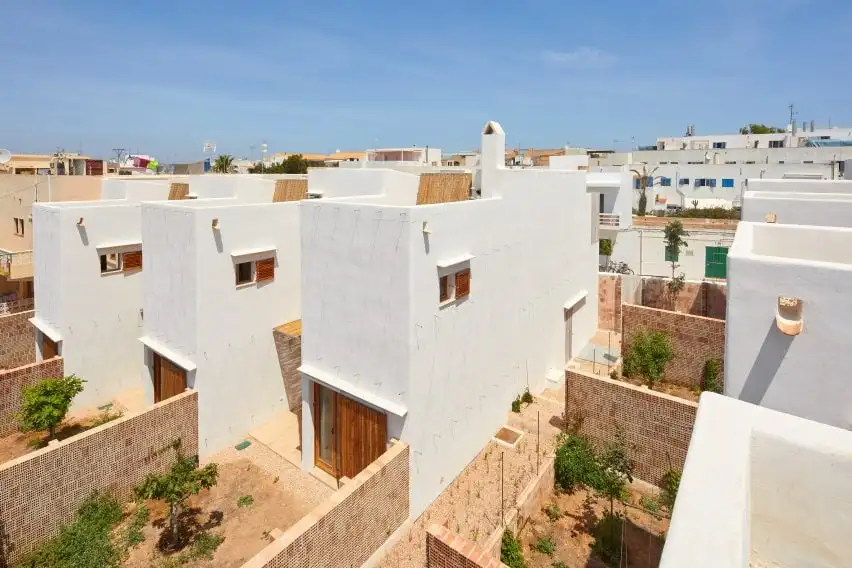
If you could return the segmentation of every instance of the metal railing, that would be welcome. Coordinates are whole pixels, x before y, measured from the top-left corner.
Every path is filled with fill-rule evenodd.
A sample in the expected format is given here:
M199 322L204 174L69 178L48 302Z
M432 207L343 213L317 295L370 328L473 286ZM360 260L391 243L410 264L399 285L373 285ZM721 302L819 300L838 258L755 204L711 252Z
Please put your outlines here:
M599 223L601 227L618 228L620 225L620 215L611 213L599 213Z

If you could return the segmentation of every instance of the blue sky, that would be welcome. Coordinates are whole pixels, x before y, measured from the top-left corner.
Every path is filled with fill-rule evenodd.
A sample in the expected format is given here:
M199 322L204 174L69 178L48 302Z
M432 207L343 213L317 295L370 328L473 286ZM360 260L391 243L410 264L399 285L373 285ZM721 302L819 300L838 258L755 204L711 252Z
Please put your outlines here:
M512 145L546 147L564 144L615 147L652 142L659 135L680 135L693 122L699 134L729 132L748 121L783 125L789 103L796 103L801 118L852 126L852 41L852 3L848 0L610 0L606 2L465 0L458 2L241 2L178 0L138 3L7 0L2 3L0 146L19 152L51 151L58 146L104 156L116 145L154 154L163 161L199 159L204 140L215 140L220 151L242 156L265 140L271 151L327 152L376 146L429 145L451 150L476 147L481 126L488 118L501 121Z

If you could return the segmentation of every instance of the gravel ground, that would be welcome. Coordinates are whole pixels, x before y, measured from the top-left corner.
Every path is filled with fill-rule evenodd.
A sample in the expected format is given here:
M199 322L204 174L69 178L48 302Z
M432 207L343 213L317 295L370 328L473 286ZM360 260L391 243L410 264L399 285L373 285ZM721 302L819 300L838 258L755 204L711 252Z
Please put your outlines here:
M561 428L563 407L564 390L550 389L521 411L520 415L511 412L505 423L527 432L513 449L508 448L493 441L489 442L470 464L412 525L409 534L403 536L378 565L382 568L426 568L426 528L433 523L446 526L452 531L474 542L482 541L501 525L501 494L500 479L502 458L504 475L503 493L506 510L513 506L518 496L535 476L537 463L536 444L536 422L540 410L541 436L539 450L542 456L552 455L555 448L555 438Z

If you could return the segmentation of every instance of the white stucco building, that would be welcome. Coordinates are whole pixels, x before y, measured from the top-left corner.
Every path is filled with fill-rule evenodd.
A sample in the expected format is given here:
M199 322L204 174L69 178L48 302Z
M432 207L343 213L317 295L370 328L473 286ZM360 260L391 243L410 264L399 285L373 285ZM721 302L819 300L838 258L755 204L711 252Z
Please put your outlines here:
M352 470L345 449L348 428L372 433L360 445L383 451L389 437L400 439L411 445L411 513L414 518L446 487L502 425L512 400L528 386L533 392L543 389L547 377L562 378L565 362L589 341L596 328L599 188L587 188L587 173L576 171L505 169L505 134L497 123L488 123L482 136L482 199L416 205L417 177L395 171L399 189L368 198L336 199L302 203L302 283L303 468L321 467L343 476Z
M852 555L852 520L847 513L852 497L852 432L811 421L711 393L703 393L701 399L672 518L660 564L660 568L733 568L762 567L795 568L802 567L839 568L847 566Z
M430 147L418 147L393 148L371 149L366 151L365 156L367 162L399 163L402 164L419 164L437 166L442 165L442 154L441 149Z

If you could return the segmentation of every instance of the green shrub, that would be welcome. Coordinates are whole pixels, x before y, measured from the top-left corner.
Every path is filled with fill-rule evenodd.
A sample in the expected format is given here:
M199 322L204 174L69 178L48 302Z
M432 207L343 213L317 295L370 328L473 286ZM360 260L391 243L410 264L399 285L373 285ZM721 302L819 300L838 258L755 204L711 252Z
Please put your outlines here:
M650 388L653 388L655 383L663 378L666 365L673 359L673 353L668 336L663 332L643 331L636 334L632 343L630 351L625 357L623 373L627 376L637 375L643 378Z
M237 502L238 508L241 508L251 506L254 502L253 496L249 495L243 495L239 497Z
M521 397L521 400L523 403L530 404L534 401L533 397L530 392L528 387L527 387Z
M541 537L539 541L532 546L533 549L541 553L551 556L555 553L555 544L550 537Z
M552 563L552 568L568 568L567 564L560 560L557 560Z
M549 504L545 509L546 514L551 521L555 521L562 517L562 513L558 506L554 504Z
M118 501L109 495L95 494L80 505L72 521L61 528L59 534L44 543L37 549L28 555L17 564L18 568L112 568L120 566L121 553L112 542L110 536L113 529L122 520L122 508Z
M510 568L526 568L526 565L520 544L510 530L506 529L503 534L501 544L501 562L505 564Z
M521 409L521 401L520 397L518 397L512 401L511 408L512 412L516 413L520 413Z
M606 512L603 517L595 526L593 533L595 540L592 546L592 550L603 562L612 567L616 567L620 566L621 559L622 539L622 517Z
M149 509L143 504L139 504L132 520L128 526L125 535L125 547L130 548L144 541L143 529L147 524L149 520Z
M692 218L707 219L732 219L739 220L741 217L741 208L726 209L722 208L692 208L690 209L683 209L679 211L666 211L666 217Z
M66 415L70 407L71 402L76 395L83 391L84 380L72 375L61 378L45 379L35 384L22 389L22 404L18 419L22 431L31 431L48 430L52 440L55 436L55 431Z
M579 485L585 485L593 488L600 485L599 479L601 474L593 449L585 437L577 435L565 435L560 438L560 443L556 453L554 464L555 483L564 491L573 491Z
M719 378L721 367L721 361L718 359L710 359L705 362L704 369L702 387L702 391L707 391L721 394L723 389Z
M640 504L643 509L649 513L653 515L660 515L660 502L656 499L647 496L643 494L640 499Z
M599 255L606 256L608 257L612 255L613 247L611 239L599 239Z
M201 558L212 559L215 551L223 541L224 537L207 532L201 532L196 536L188 555L188 559L192 560Z
M662 478L662 491L661 500L664 506L665 506L671 511L674 505L679 488L682 472L678 470L671 469L666 471Z

